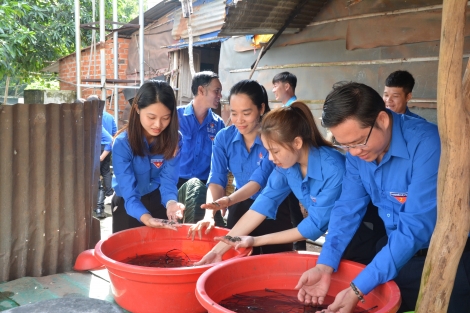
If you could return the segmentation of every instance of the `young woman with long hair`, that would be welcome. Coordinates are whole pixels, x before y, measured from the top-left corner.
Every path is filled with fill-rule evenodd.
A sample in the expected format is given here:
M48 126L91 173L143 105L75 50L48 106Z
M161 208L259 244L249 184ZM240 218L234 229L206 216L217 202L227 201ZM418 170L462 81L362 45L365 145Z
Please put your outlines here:
M267 184L250 208L231 230L227 235L234 236L240 236L241 241L233 242L223 237L215 238L220 241L210 252L205 255L198 265L211 263L220 261L224 253L232 247L254 247L273 244L285 244L307 239L315 240L327 231L331 211L337 198L340 196L345 165L344 156L322 137L316 125L312 114L308 106L301 102L295 102L290 106L276 109L267 114L263 119L260 126L261 141L269 153L269 158L276 166L269 177ZM262 221L275 219L279 206L292 191L308 213L307 217L295 228L255 237L248 236Z
M231 229L248 210L260 193L260 190L266 186L267 180L275 166L268 158L268 153L261 141L259 134L260 124L266 113L270 111L266 91L263 86L253 80L243 80L234 85L230 91L229 99L232 125L221 130L215 137L211 161L211 168L208 180L208 190L206 200L207 204L200 206L206 209L206 214L204 219L190 229L189 234L193 236L204 227L208 227L206 234L213 227L214 223L213 217L218 208L228 207L227 227ZM289 210L287 203L280 203L276 218L263 220L249 232L255 236L286 230L292 227ZM288 251L292 250L291 242L278 245L270 245L254 248L253 254L270 253ZM236 190L231 196L226 196L227 174L229 170L233 173Z
M175 224L178 218L182 218L183 205L177 202L177 184L179 176L179 152L181 148L182 140L178 130L178 120L175 95L170 85L163 81L151 80L144 83L137 93L130 112L129 123L117 132L113 145L113 187L115 191L115 195L112 200L113 222L113 233L119 231L144 225L151 227L176 229Z

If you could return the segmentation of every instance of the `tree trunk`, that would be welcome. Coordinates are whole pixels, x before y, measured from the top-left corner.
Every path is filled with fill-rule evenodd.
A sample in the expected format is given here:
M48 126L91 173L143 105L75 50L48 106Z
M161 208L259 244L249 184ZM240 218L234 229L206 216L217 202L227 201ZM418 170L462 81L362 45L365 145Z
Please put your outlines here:
M439 67L438 72L437 107L439 131L442 147L438 178L438 188L437 192L438 212L437 223L432 238L424 268L416 311L418 313L439 313L447 311L457 269L470 229L470 209L469 205L470 197L470 162L468 156L470 152L470 113L470 70L468 64L463 83L461 77L464 39L465 15L467 0L444 0L443 4Z

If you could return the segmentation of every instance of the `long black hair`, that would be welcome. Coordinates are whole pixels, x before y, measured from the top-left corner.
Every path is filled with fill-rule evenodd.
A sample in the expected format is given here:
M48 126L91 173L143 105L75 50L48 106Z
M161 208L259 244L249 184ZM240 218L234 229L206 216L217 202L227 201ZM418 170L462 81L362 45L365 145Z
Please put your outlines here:
M178 128L179 129L175 95L173 89L167 82L159 80L149 80L142 85L135 96L130 113L129 119L129 123L118 131L117 135L125 130L127 130L130 145L134 155L145 156L145 155L162 154L165 159L170 159L176 154L179 140ZM171 111L171 116L170 123L160 135L156 136L148 151L144 142L144 131L140 121L138 111L156 103L161 103Z

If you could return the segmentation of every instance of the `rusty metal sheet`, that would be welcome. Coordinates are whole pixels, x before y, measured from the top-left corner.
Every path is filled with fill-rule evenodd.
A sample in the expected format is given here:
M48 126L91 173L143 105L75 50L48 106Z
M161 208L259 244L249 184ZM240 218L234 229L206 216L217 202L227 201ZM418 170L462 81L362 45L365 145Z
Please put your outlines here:
M218 32L221 28L224 22L225 16L225 0L214 0L212 1L198 1L193 4L193 12L191 19L192 34L195 38L195 40L199 39L204 39L204 35ZM178 40L188 38L188 18L183 18L181 7L173 13L174 23L172 33L173 39Z
M162 1L151 8L144 12L144 27L153 22L168 14L179 7L181 7L180 1L176 0L165 0L167 1ZM127 29L123 25L123 30L119 30L119 36L130 36L136 31L132 29ZM139 24L139 15L132 20L127 23L131 24Z
M0 281L7 281L26 276L40 276L69 271L79 253L94 246L99 239L99 229L92 225L100 222L92 217L92 211L96 205L98 188L101 126L101 113L105 102L94 101L83 104L19 104L0 107Z
M177 43L171 36L171 31L173 27L173 20L166 16L165 16L146 27L144 34L144 69L149 76L157 76L164 72L168 71L169 67L169 60L168 53L169 49L163 47ZM139 32L137 31L131 36L131 40L129 44L128 55L128 65L126 71L127 75L136 73L140 70L139 59Z
M235 3L229 4L227 16L224 22L219 36L227 36L256 34L266 34L277 33L282 27L300 0L240 0ZM322 8L327 1L325 0L312 0L307 3L293 21L289 24L284 33L297 33L310 23Z

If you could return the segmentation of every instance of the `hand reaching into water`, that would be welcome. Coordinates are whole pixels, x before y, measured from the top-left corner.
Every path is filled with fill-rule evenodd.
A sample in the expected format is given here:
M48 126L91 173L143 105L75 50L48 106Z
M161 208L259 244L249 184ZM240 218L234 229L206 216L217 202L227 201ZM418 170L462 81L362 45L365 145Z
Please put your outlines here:
M195 266L210 264L215 263L222 261L222 256L224 255L215 252L211 250L198 262L194 263Z
M307 305L312 304L314 305L319 304L323 304L324 300L329 288L331 279L331 274L334 270L330 267L322 264L317 264L315 267L303 273L295 289L299 290L298 295L298 300L302 302Z

